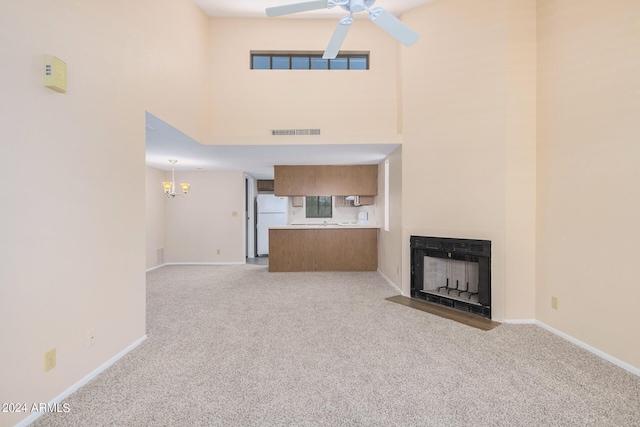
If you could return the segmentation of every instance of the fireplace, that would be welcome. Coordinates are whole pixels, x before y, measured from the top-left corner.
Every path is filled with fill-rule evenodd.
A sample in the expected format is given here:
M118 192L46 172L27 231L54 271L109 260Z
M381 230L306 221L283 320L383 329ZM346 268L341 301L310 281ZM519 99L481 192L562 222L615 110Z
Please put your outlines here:
M411 297L465 311L485 317L491 318L491 279L490 275L491 257L491 242L486 240L477 240L433 237L411 236L410 240L411 254Z

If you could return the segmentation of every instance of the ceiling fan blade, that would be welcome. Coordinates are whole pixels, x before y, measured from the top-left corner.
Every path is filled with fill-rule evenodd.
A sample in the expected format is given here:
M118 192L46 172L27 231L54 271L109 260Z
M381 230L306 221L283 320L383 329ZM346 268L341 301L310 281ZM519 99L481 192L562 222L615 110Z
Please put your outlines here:
M412 30L394 16L381 8L375 8L371 10L370 17L371 21L377 25L405 46L412 46L420 37L417 33Z
M328 0L314 0L310 1L286 5L266 8L266 13L268 17L273 17L296 13L301 12L328 8Z
M339 52L342 45L353 22L353 18L349 15L341 19L335 30L329 43L323 55L323 59L335 59Z

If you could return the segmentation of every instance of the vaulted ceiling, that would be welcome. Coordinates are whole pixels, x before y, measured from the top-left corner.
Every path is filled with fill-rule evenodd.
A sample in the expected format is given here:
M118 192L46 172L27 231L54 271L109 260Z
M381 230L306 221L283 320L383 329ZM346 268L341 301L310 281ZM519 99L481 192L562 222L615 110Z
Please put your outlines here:
M272 178L274 164L374 164L379 162L397 148L399 144L365 144L331 145L329 150L326 146L315 144L299 145L237 146L230 145L220 146L201 144L151 114L147 114L146 162L149 166L161 169L170 170L169 158L181 159L175 169L184 170L241 170L257 178L265 179ZM296 0L247 0L239 1L217 0L192 0L210 17L228 17L267 18L264 8L296 3ZM436 0L377 0L372 7L380 7L397 16L405 11ZM330 9L304 12L286 16L286 18L303 19L338 19L347 13L341 7L337 6Z

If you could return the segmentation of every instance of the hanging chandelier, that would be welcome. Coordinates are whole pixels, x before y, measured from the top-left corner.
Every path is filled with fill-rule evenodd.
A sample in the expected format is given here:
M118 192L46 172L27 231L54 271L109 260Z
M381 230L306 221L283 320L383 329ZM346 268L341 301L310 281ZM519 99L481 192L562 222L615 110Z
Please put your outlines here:
M177 160L169 160L172 166L172 182L164 182L162 183L165 194L169 197L174 197L177 195L186 195L190 188L190 183L181 183L180 185L183 193L176 193L175 190L176 189L175 184L175 175L174 166Z

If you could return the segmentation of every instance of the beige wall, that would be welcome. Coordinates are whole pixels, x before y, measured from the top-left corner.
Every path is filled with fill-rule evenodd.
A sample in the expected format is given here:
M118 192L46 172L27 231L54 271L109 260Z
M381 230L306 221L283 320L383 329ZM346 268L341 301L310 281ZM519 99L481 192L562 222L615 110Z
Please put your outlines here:
M3 62L1 74L5 83L1 99L0 156L4 162L0 173L5 186L1 211L0 304L0 402L48 402L145 335L145 171L144 167L145 109L196 137L208 134L209 103L208 20L189 0L158 3L151 0L95 2L29 0L1 2L0 11L0 49L8 60ZM68 92L61 95L43 87L42 54L53 54L66 61L68 69ZM57 367L44 373L44 352L57 348ZM1 414L0 425L13 425L28 414ZM85 346L89 329L96 329L96 343L91 347Z
M146 189L145 198L146 218L145 222L146 226L146 268L149 269L164 264L165 260L164 254L166 250L166 236L165 232L166 220L166 207L167 199L161 186L162 182L171 180L169 172L164 171L150 167L146 167ZM162 257L157 253L160 249L162 252Z
M535 204L535 31L535 0L447 0L432 3L405 13L402 18L423 37L411 48L402 50L402 70L404 130L402 174L403 190L403 241L407 243L411 234L487 239L492 241L493 317L499 320L506 318L535 318L534 282L535 225L533 211ZM409 244L404 246L404 268L403 293L409 294Z
M402 147L399 147L379 164L378 175L378 181L379 194L377 198L380 230L379 235L378 266L378 270L383 274L400 289L402 288L402 268L403 264L402 255L403 242L402 227L402 201L403 197L402 190L403 186L402 177ZM385 163L388 159L389 163L389 194L385 194ZM388 198L389 202L389 230L385 232L385 202Z
M398 141L397 129L396 42L369 21L356 19L343 45L343 50L371 50L370 71L306 71L250 70L250 51L255 50L301 50L324 51L336 25L333 20L283 19L241 19L219 18L212 19L211 32L213 75L213 109L214 137L208 142L219 144L238 143L242 144L337 143L393 143ZM322 136L304 137L270 137L270 129L293 129L298 128L321 128Z
M535 249L536 205L536 92L537 78L536 73L537 51L536 28L536 0L508 0L503 3L505 8L506 58L505 105L506 109L505 132L505 222L504 226L505 246L505 319L535 319L536 253Z
M539 0L538 5L539 80L538 93L538 113L537 306L536 317L541 321L640 369L640 335L635 328L640 322L640 281L635 266L639 257L640 225L640 54L640 2L635 0L595 1L566 0L562 1ZM551 310L551 296L559 298L558 310Z
M239 171L209 171L187 172L176 172L176 182L187 182L191 184L190 193L185 197L177 197L166 202L166 263L245 263L244 230L244 174Z
M0 352L0 402L48 402L145 334L144 266L145 262L144 111L148 111L201 142L273 144L268 129L319 127L324 134L315 143L401 142L396 129L403 129L402 168L402 289L408 294L408 240L411 233L492 239L493 243L494 314L499 318L535 318L632 365L640 366L640 337L628 326L637 324L638 285L631 267L638 253L639 155L639 6L636 0L597 2L546 0L531 0L440 0L406 13L403 19L423 37L413 48L400 47L370 22L356 22L343 47L350 50L372 49L371 72L289 73L249 71L250 49L323 49L336 23L301 20L262 20L208 19L188 0L157 3L149 0L97 2L27 0L0 5L0 49L10 61L3 62L3 124L0 129L1 178L6 185L0 217L2 244L0 276L0 340L7 350ZM196 196L199 188L214 188L194 174L192 194L167 208L167 224L178 224L165 243L176 248L174 262L223 262L244 259L241 240L243 202L231 197L221 206ZM42 55L53 54L68 62L69 92L63 96L42 87ZM43 352L56 347L59 366L44 374ZM209 227L218 220L235 230L232 240ZM380 269L391 279L396 260L386 254ZM241 173L221 179L242 194ZM22 417L18 414L0 414L0 425L12 425ZM179 241L186 235L203 246L197 253ZM382 236L382 254L399 241ZM86 335L95 327L96 345L86 348ZM623 298L602 298L602 289L612 289ZM550 296L559 297L559 310L550 310ZM277 143L307 143L308 139L292 138ZM281 93L285 78L293 90ZM605 250L584 252L595 243ZM537 153L531 149L537 136ZM230 216L237 205L238 218Z

